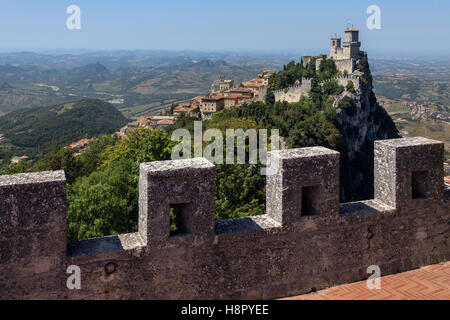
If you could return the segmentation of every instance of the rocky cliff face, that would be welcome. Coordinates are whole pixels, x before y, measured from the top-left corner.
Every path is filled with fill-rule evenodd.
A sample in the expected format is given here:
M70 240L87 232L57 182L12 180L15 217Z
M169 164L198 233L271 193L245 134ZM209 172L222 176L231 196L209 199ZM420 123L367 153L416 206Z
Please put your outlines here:
M346 154L341 154L342 160L348 161L341 161L341 201L346 202L373 198L373 163L374 155L373 146L375 140L398 138L399 134L393 121L384 109L378 104L373 90L372 81L372 77L366 53L363 53L357 67L361 73L361 85L359 94L355 95L339 104L338 115L339 128L344 138L347 148Z

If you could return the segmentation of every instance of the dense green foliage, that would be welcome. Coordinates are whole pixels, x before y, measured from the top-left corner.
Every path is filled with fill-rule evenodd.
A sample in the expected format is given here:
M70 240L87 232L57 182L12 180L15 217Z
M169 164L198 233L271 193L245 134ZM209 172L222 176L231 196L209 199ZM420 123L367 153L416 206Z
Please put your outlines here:
M334 108L327 106L322 110L317 108L314 104L311 99L303 98L300 102L291 104L278 102L272 105L260 102L244 105L242 107L224 111L215 115L213 121L220 122L232 118L244 118L255 121L260 128L275 129L280 129L280 135L286 139L287 146L291 148L312 146L318 144L335 149L340 149L342 146L342 138L336 126L336 114Z
M346 86L346 90L351 93L354 93L355 91L354 83L352 81L348 81L347 85Z
M80 101L45 107L23 109L18 111L12 112L0 118L0 133L4 134L9 143L18 148L25 154L32 156L39 153L43 154L50 150L56 145L68 144L83 137L90 138L99 134L113 132L127 123L126 118L112 105L101 100L89 99L85 99ZM7 159L10 154L2 154L2 146L0 143L0 158Z
M242 217L265 214L265 177L260 175L261 167L261 163L254 165L246 165L236 164L232 165L224 164L216 164L215 177L216 181L215 200L215 219L219 220ZM209 129L220 129L224 137L227 129L241 129L245 131L249 129L258 129L258 125L252 120L230 116L222 117L215 117L211 120L202 122L202 128L203 132ZM184 128L190 131L192 139L194 131L194 121L198 121L198 119L183 116L172 126L165 129L169 132L179 128ZM226 145L226 139L223 139L223 150L225 159ZM246 150L246 159L248 159L248 144ZM209 143L204 143L202 147L206 147ZM193 146L193 140L191 145Z
M174 143L165 131L158 130L152 131L144 129L139 129L129 134L126 138L120 139L107 135L100 136L92 141L86 151L77 157L73 157L74 151L70 149L56 148L34 163L30 162L23 162L14 166L6 166L1 173L6 174L13 174L23 172L31 172L64 169L68 184L67 194L68 206L67 216L68 220L68 239L72 240L131 232L137 230L138 204L138 187L139 163L160 160L169 160Z
M345 96L340 102L338 106L341 109L349 116L351 116L355 114L356 112L356 108L357 108L353 100L347 96Z
M14 174L24 172L32 172L45 171L64 170L68 184L74 183L78 178L90 175L93 172L102 164L102 159L101 155L107 147L115 144L118 140L116 137L108 135L102 135L90 141L89 146L84 153L77 157L74 157L75 149L69 149L54 147L51 151L35 162L27 161L28 162L23 161L16 165L5 166L1 172L3 174Z
M343 92L345 88L338 85L338 82L331 79L341 75L332 59L324 59L316 71L316 58L312 58L310 62L304 67L302 62L296 63L292 60L288 65L284 66L283 70L271 76L265 102L269 105L275 104L274 92L282 89L286 90L289 86L293 85L296 81L302 81L302 78L308 78L312 80L310 97L315 107L319 110L324 109L327 105L331 105L332 103L329 96L336 96ZM320 84L326 82L323 86Z
M273 75L270 80L269 87L270 91L275 91L280 90L286 88L295 83L296 79L297 80L301 81L302 78L314 78L317 82L321 82L335 77L340 74L333 60L329 59L326 59L322 61L319 67L319 70L316 70L316 58L312 58L310 62L306 66L303 66L303 62L296 63L293 61L283 67L283 70Z
M68 237L72 240L136 231L138 218L138 193L139 167L140 163L161 160L169 160L174 143L166 132L159 130L152 131L144 129L132 131L127 137L105 146L104 150L99 156L97 169L90 175L80 178L69 188L68 195ZM89 159L85 158L80 161L86 161L89 165Z
M133 167L130 162L124 159L124 160L112 163L103 170L95 172L72 185L68 189L68 236L69 240L83 239L130 232L137 230L138 208L138 195L137 191L138 183L138 176L132 173Z
M303 78L312 78L316 73L315 67L316 63L316 59L314 57L305 68L302 62L294 63L296 62L292 61L283 67L283 70L271 76L269 86L269 90L272 91L280 90L286 88L295 83L296 80L300 80Z

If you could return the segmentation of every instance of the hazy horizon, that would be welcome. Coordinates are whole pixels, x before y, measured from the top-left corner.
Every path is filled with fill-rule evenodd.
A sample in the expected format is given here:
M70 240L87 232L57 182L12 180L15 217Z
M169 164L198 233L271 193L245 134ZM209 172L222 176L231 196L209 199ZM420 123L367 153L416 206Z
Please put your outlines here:
M147 54L156 53L161 53L185 55L223 55L230 55L267 56L297 56L299 61L303 54L312 54L317 55L321 53L329 53L325 50L313 49L306 49L295 51L242 50L237 51L225 50L192 50L188 49L184 50L158 49L111 49L107 50L85 49L81 48L73 49L61 49L57 48L51 49L44 49L24 48L10 49L0 48L0 55L11 54L19 54L30 53L40 55L58 56L69 55L89 55L113 53ZM446 61L450 60L449 54L445 53L424 54L414 53L407 54L399 52L368 52L370 59L399 59L403 60L414 59L418 60L423 59L433 59Z
M450 54L450 43L444 40L450 38L450 22L447 16L450 11L450 3L437 0L422 1L352 0L337 3L331 0L325 0L319 3L289 0L281 0L276 3L264 0L239 2L235 0L224 2L198 0L194 1L169 0L165 1L135 1L126 3L118 1L89 1L85 0L65 1L48 0L44 3L27 0L5 1L0 12L0 28L9 32L3 32L0 53L28 51L38 52L77 51L177 51L285 54L328 53L330 35L336 33L342 36L347 26L354 25L360 29L361 49L368 52L373 56L394 55L403 57L442 56ZM367 7L374 4L381 8L381 30L369 30L365 24L368 18ZM70 14L65 11L72 4L81 8L81 30L69 30L65 23Z

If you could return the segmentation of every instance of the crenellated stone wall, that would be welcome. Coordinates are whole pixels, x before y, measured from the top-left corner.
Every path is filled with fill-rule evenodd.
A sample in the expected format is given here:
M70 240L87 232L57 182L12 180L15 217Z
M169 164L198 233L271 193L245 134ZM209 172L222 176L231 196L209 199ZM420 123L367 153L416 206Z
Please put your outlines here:
M274 93L276 103L285 101L291 103L299 102L303 96L309 96L312 85L312 79L307 79L303 78L300 85L291 86L285 90L279 90ZM319 84L323 86L326 82L331 81L336 81L345 88L349 81L353 82L355 90L359 91L361 87L361 82L359 76L350 75L346 76L342 76L331 79Z
M274 174L267 177L267 215L214 222L214 165L202 158L142 164L140 168L140 194L139 231L135 233L75 242L66 245L65 234L66 199L64 172L49 172L0 177L0 299L270 299L310 292L312 288L319 289L368 278L367 267L378 264L383 276L450 259L450 203L444 198L442 162L444 146L441 142L420 138L409 138L375 142L375 199L339 205L339 153L320 147L269 152L268 163L276 169ZM81 268L81 290L70 290L66 287L67 269L71 264ZM179 233L170 233L169 208L176 208L179 219Z
M334 61L338 70L344 73L345 72L349 73L349 74L353 73L356 69L356 60L348 58L346 59L337 59Z
M289 103L292 103L299 102L302 96L309 96L310 91L312 86L312 79L302 78L301 83L300 85L295 85L290 87L285 90L281 90L274 92L275 100L276 101L285 101Z
M329 80L325 82L333 81L337 81L337 83L345 88L346 88L347 85L349 81L353 83L355 90L358 91L361 89L361 82L360 77L351 75L347 76L342 76L330 79L331 80ZM321 84L324 85L324 83Z

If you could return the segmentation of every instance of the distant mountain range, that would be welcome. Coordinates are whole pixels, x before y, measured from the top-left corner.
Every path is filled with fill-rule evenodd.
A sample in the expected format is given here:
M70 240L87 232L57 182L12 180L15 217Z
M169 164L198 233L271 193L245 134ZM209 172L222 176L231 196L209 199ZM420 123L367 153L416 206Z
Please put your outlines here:
M71 54L39 54L30 52L8 53L0 53L0 84L6 82L12 87L0 87L0 115L22 108L56 104L84 98L94 98L106 101L119 98L124 99L124 104L119 106L124 114L130 117L153 114L165 106L192 98L197 95L206 94L209 90L212 82L222 74L238 83L257 76L258 72L267 68L281 68L290 57L279 55L185 52L157 51L116 51L112 52L102 52Z
M5 90L14 88L8 83L6 82L2 82L4 83L0 85L0 90Z
M40 82L46 82L50 81L54 83L67 80L74 81L84 81L88 80L97 81L102 81L111 76L111 72L101 63L97 62L77 67L62 70L60 69L48 69L31 65L19 66L15 66L7 64L0 65L0 80L7 81L16 81L21 80L25 82L31 81Z
M0 115L23 108L51 105L87 98L92 98L107 101L119 98L125 102L117 106L124 115L131 118L154 114L174 103L185 101L195 96L208 93L212 82L222 74L228 79L233 79L237 84L257 76L258 72L267 68L280 70L291 60L299 60L302 53L294 54L223 53L216 53L185 51L106 51L71 54L41 54L30 52L0 53L0 84L4 84L0 89ZM448 88L450 62L429 60L423 61L375 59L371 62L374 67L374 85L377 94L392 97L408 94L411 99L417 96L426 100L432 98L434 102L449 103L445 92ZM389 77L392 73L410 75L426 82L420 83L405 81L393 84Z

